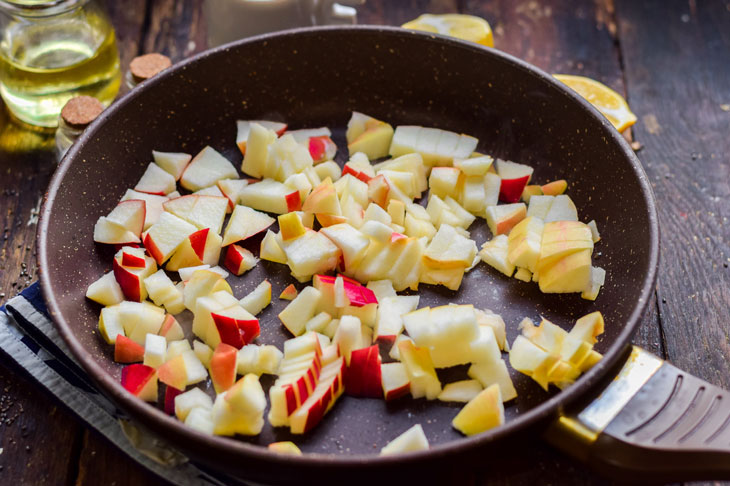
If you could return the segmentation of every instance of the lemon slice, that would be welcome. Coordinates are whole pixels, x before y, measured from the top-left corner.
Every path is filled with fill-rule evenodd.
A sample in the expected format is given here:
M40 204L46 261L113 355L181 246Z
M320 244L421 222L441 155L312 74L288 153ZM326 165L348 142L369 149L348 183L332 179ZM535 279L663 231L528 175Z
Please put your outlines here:
M615 91L601 83L587 77L571 75L555 74L554 77L567 85L583 97L602 113L620 133L634 124L637 120L636 116L631 111L625 99Z
M447 35L464 40L470 41L490 47L494 47L492 30L490 26L484 19L474 16L459 14L443 14L439 15L427 14L423 14L416 19L408 22L402 25L403 28Z

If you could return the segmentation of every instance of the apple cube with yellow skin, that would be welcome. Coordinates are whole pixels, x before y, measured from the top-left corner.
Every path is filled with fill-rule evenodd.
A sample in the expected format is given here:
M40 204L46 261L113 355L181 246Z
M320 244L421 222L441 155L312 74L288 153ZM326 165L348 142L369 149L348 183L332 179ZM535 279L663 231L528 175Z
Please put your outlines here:
M398 171L414 174L416 177L416 183L417 191L420 193L428 189L427 171L424 165L422 156L417 153L410 153L379 163L374 166L376 173L383 170Z
M560 221L556 222L545 223L543 231L540 248L540 256L535 270L539 271L571 253L586 249L592 251L594 246L590 229L586 224L576 221Z
M266 398L257 376L253 374L248 374L242 378L226 392L218 395L213 406L211 415L214 426L213 434L231 436L238 434L245 435L258 435L262 430L264 423L263 415L266 407Z
M389 455L430 449L429 448L429 444L421 425L420 424L416 424L391 441L384 447L381 450L380 455Z
M491 240L484 243L479 253L480 258L487 264L505 274L506 276L511 277L515 269L515 265L510 262L509 257L509 241L506 235L502 234L496 236Z
M560 354L565 338L569 335L566 331L546 319L543 318L539 326L536 327L530 319L526 318L518 325L522 335L546 351L553 354Z
M540 186L542 194L555 196L563 194L567 189L568 184L566 180L560 179Z
M452 426L465 435L469 436L484 432L504 424L505 420L503 403L500 392L499 386L495 384L488 387L467 403L452 421Z
M463 159L455 159L453 163L455 167L459 169L466 176L479 176L482 178L489 170L492 167L494 160L491 156L485 155L478 155L480 156Z
M431 193L438 196L443 199L449 196L456 199L460 199L464 183L464 176L458 168L452 167L434 167L431 171L429 178L429 186Z
M442 224L426 249L423 257L430 267L439 269L460 268L467 268L471 265L477 252L476 243L472 240L458 234L454 228L447 224Z
M508 238L508 260L514 265L519 267L526 268L531 272L535 271L541 252L540 253L544 223L539 218L528 217L516 225L510 232Z
M371 159L376 159L388 155L388 150L390 146L394 131L391 125L359 112L353 112L347 127L346 138L350 155L360 151L365 154Z
M302 455L301 451L296 444L290 441L282 441L278 442L271 443L267 446L269 450L281 454L298 455Z
M265 260L272 261L276 263L287 264L287 258L279 242L281 240L280 235L268 229L262 241L260 248L260 259Z
M548 267L540 269L539 286L542 293L563 293L582 292L589 288L591 281L591 250L585 249L570 254L562 258Z
M520 222L526 217L526 207L524 203L513 203L504 205L486 207L486 217L487 223L493 235L507 234Z
M410 383L411 395L415 398L425 397L429 400L436 399L441 392L441 384L436 374L434 366L427 348L420 347L416 347L413 342L407 341L402 341L398 344L401 360L406 368Z

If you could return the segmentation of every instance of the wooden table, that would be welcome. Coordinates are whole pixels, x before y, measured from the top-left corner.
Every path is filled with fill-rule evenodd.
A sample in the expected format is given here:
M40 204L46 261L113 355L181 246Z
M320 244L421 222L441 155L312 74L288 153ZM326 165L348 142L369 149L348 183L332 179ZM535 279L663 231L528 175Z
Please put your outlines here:
M399 25L423 13L463 12L487 18L494 30L496 47L534 64L548 72L578 74L595 78L624 93L639 119L631 135L643 148L638 152L657 196L662 235L661 265L655 296L634 342L717 385L730 388L730 139L730 1L628 0L561 1L557 0L435 0L429 1L369 0L359 11L360 23ZM119 485L158 484L157 480L76 421L73 416L58 406L0 359L0 484L114 484ZM35 215L53 171L52 135L26 131L12 124L4 113L0 122L0 182L0 304L37 278L35 255ZM138 53L161 52L178 61L207 47L201 0L127 0L109 3L124 67ZM596 484L609 483L586 468L537 441L525 445L523 456L503 459L504 468L465 472L468 484Z

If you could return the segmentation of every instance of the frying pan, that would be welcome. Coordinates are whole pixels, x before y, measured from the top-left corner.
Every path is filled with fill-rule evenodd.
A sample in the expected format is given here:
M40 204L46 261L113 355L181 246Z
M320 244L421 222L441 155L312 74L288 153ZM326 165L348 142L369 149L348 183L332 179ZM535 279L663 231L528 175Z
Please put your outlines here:
M393 28L365 27L299 29L248 39L199 54L141 85L102 114L69 151L50 184L39 227L39 261L43 291L54 321L80 364L117 405L137 421L201 463L247 478L272 482L358 482L380 478L410 477L479 464L507 443L542 436L602 470L635 478L642 472L657 480L730 476L728 410L729 394L682 372L629 343L654 289L658 257L658 223L649 182L632 150L604 118L585 101L541 71L504 53L448 38ZM92 242L94 221L111 210L127 188L135 185L154 150L195 152L210 144L239 166L241 157L234 145L236 119L274 119L288 122L291 128L332 126L339 147L345 147L343 131L352 110L361 111L394 124L417 124L471 134L480 139L479 151L535 166L535 180L567 179L582 220L596 219L602 235L593 256L608 271L607 283L594 303L576 295L542 295L534 285L503 277L482 263L467 276L458 292L422 285L420 306L458 302L491 309L505 317L510 343L517 335L516 324L524 317L545 317L567 329L580 316L598 309L605 315L606 331L595 348L606 356L566 391L545 393L527 377L512 373L519 397L506 407L507 425L467 439L449 427L459 408L442 403L405 399L396 403L344 397L312 433L294 439L307 454L300 457L275 455L261 445L293 437L267 426L259 437L234 439L201 435L123 390L119 383L120 369L96 329L100 307L83 298L87 285L111 268L112 249ZM376 455L382 446L415 423L422 423L432 449L388 458ZM255 269L233 283L235 296L243 296L265 277L271 279L275 293L292 281L285 266L262 261ZM285 304L275 299L261 316L263 342L280 344L288 337L275 316ZM482 219L472 227L472 236L480 244L490 237ZM444 382L464 377L463 367L441 373ZM341 149L337 161L347 159Z

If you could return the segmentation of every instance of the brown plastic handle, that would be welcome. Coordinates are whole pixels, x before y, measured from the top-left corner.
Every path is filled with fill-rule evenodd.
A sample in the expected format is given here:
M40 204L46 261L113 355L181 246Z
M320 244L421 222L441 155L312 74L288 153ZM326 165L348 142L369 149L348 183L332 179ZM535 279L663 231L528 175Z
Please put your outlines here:
M596 431L585 418L587 414L578 412L561 418L568 427L553 427L546 438L563 449L578 456L603 473L620 480L669 482L692 480L709 480L730 479L730 393L691 375L666 362L662 362L602 430ZM583 412L607 396L605 389L603 394L583 410ZM617 386L623 378L620 374L609 386ZM641 350L654 360L658 359Z

